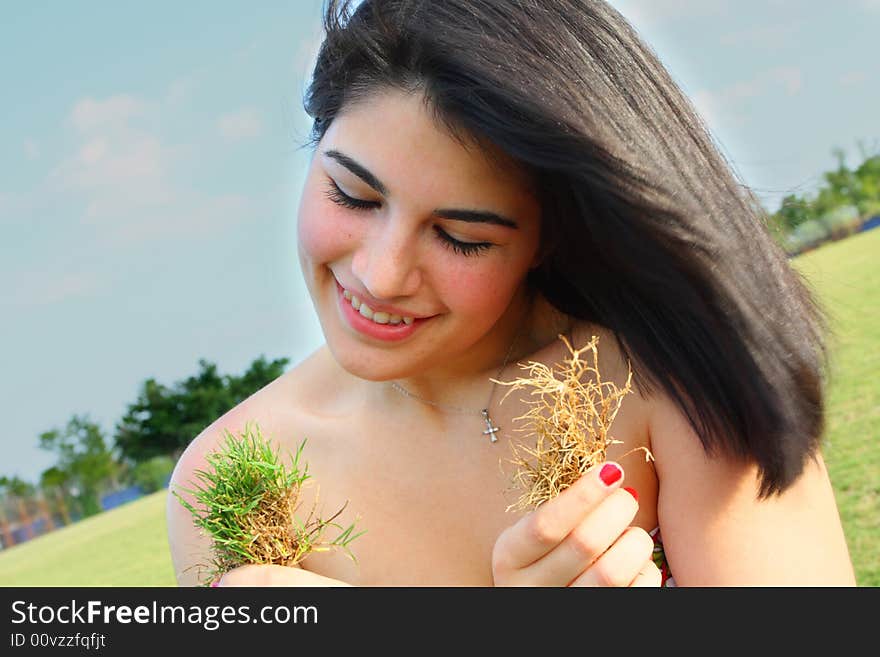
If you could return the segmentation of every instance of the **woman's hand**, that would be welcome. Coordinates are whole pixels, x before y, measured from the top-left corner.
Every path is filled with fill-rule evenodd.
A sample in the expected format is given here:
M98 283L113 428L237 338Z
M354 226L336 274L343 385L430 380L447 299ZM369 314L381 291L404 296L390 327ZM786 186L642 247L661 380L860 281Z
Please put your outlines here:
M303 587L346 587L350 585L341 581L316 574L298 567L291 567L276 565L244 565L231 570L224 574L218 581L214 582L211 586L229 587L242 586L246 587L265 586L269 587L278 586Z
M638 509L637 497L621 487L624 472L617 463L607 462L593 467L572 485L554 498L544 503L501 533L494 546L492 557L493 578L496 586L660 586L661 573L652 560L653 540L643 529L629 526Z

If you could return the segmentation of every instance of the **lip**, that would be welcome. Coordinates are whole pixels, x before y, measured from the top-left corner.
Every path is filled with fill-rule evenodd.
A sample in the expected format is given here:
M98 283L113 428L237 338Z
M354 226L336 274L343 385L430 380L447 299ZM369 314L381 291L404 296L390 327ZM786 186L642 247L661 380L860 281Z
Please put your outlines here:
M397 341L407 338L420 328L423 324L431 318L415 318L412 324L408 325L403 322L397 325L385 324L379 324L361 315L343 295L343 289L337 281L337 296L340 312L350 326L362 334L382 341Z
M400 310L391 306L383 306L380 304L375 304L368 302L367 305L375 312L385 312L390 315L408 316L410 317L417 318L412 313L403 311ZM360 299L364 301L364 296L363 294L351 292ZM340 292L344 291L344 289L337 279L336 281L337 288L340 288ZM427 319L430 317L423 317L420 319Z

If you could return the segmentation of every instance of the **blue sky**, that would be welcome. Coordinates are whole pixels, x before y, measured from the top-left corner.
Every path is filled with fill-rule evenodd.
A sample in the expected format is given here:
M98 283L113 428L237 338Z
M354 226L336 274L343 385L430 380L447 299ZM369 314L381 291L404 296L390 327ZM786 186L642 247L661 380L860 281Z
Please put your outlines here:
M147 377L169 385L197 372L200 357L216 363L223 374L241 374L258 355L298 362L323 341L296 257L296 210L308 154L297 149L309 126L300 101L320 35L320 2L116 2L36 3L21 1L4 2L0 36L0 89L4 90L0 131L0 403L7 426L0 436L0 473L35 480L54 458L36 447L40 432L63 427L73 414L87 414L109 434ZM785 193L809 193L834 164L833 147L845 148L851 166L860 162L859 141L874 153L880 150L880 61L876 44L880 26L880 0L843 0L833 3L805 0L617 0L612 3L632 21L697 106L734 169L772 211Z

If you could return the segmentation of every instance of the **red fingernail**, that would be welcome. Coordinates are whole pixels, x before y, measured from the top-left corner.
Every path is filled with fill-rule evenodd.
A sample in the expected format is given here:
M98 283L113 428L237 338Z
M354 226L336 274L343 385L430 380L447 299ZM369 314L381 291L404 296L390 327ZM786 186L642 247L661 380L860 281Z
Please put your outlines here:
M611 463L605 463L599 473L600 479L604 482L606 486L610 486L619 480L622 475L622 470L618 465Z
M216 581L212 581L210 585L212 587L219 587L219 582L218 580Z
M634 499L638 502L639 497L637 492L634 488L628 487L623 487L623 489L632 495Z

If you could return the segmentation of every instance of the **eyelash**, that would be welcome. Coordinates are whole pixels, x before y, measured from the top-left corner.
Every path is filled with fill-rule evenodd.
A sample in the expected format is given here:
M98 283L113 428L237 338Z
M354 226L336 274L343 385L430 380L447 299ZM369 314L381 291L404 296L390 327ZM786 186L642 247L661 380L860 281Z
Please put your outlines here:
M377 202L355 199L342 192L333 180L329 180L329 184L326 190L326 197L338 205L357 211L363 211L378 206ZM467 243L456 240L439 228L435 227L436 232L443 245L464 256L473 256L478 255L483 251L491 248L492 244L488 243Z

